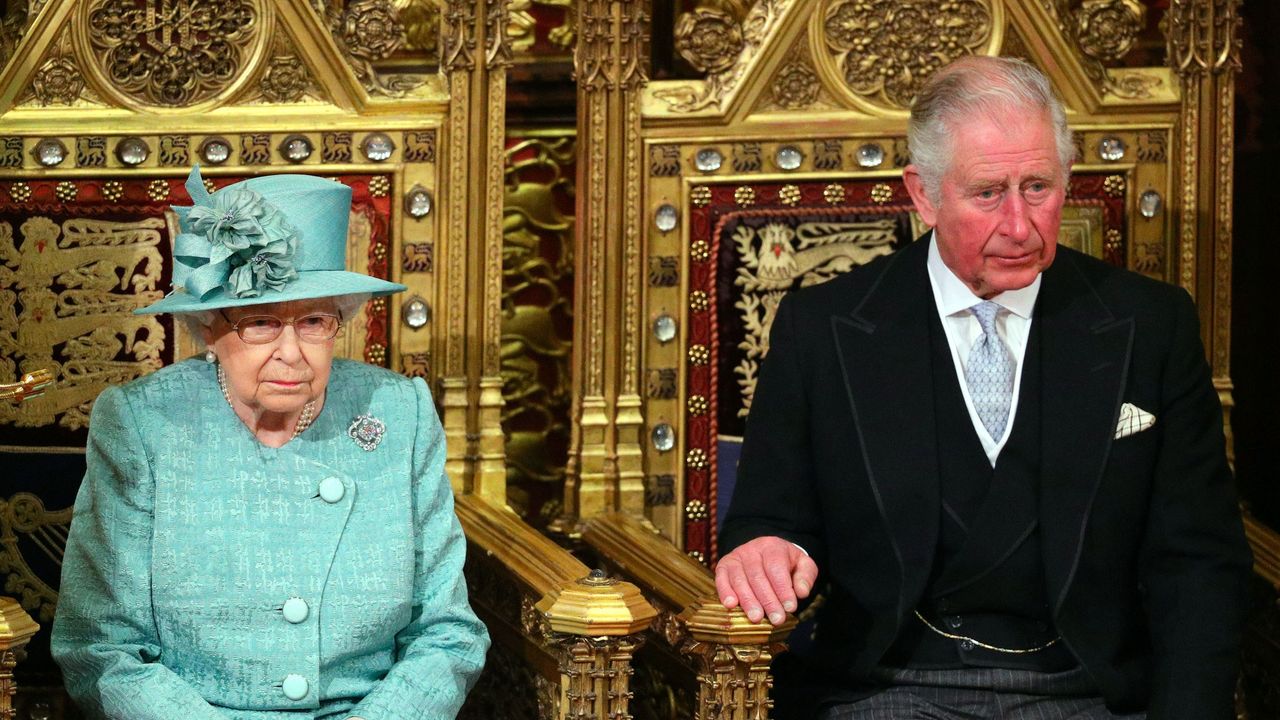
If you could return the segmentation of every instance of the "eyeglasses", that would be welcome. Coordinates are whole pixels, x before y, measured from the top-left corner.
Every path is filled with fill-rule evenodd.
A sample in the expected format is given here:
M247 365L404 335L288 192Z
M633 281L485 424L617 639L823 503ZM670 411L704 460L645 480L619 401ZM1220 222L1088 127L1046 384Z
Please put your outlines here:
M241 340L249 344L265 344L274 341L281 333L285 325L292 325L300 341L311 343L323 343L335 338L342 326L342 319L336 315L324 313L310 314L287 321L271 315L254 315L244 317L233 323L223 310L219 310L225 320L230 324Z

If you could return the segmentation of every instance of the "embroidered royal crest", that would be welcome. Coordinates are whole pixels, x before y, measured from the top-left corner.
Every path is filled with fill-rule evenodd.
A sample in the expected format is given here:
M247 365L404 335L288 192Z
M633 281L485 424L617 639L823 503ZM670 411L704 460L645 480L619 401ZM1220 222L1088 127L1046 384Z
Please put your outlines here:
M820 284L858 265L863 265L877 257L891 253L896 235L896 220L890 218L866 222L806 222L794 227L774 221L757 228L744 224L737 227L732 238L738 255L739 265L734 283L743 289L741 297L735 304L742 318L745 337L739 346L747 356L734 368L742 394L743 403L738 415L745 417L748 413L756 385L758 364L768 351L770 329L780 300L789 289Z

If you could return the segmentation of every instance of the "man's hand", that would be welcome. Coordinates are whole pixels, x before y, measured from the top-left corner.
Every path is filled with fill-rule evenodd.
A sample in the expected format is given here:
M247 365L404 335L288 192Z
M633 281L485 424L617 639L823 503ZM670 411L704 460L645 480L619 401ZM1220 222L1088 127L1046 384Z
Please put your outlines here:
M754 539L738 547L718 561L716 572L716 586L721 602L729 609L740 606L751 622L758 623L766 614L771 624L776 626L784 622L787 612L795 612L798 600L809 596L819 572L816 563L799 547L779 537L766 536Z

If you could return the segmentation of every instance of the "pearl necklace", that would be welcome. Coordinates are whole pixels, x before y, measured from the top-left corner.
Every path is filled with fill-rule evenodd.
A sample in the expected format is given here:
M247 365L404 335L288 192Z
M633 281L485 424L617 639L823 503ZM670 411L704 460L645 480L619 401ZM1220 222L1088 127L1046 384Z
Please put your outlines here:
M293 431L292 438L296 438L306 430L312 423L314 419L315 400L308 400L304 406ZM217 367L217 380L222 393L225 399L234 412L235 410L229 391L224 367L218 362Z

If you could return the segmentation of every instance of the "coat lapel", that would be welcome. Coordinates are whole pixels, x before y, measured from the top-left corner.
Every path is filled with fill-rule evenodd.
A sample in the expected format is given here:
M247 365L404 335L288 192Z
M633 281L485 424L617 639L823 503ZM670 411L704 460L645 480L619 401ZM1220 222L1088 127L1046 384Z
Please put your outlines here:
M937 543L939 498L932 374L927 313L935 311L926 266L928 242L918 241L892 257L879 279L851 314L832 316L832 326L854 422L865 474L889 532L902 572L898 611L901 618L924 591Z
M1061 249L1057 260L1045 273L1039 299L1042 349L1042 458L1040 506L1044 562L1049 599L1055 615L1062 605L1077 568L1090 512L1100 484L1111 447L1128 370L1133 337L1133 317L1115 318L1084 276L1075 256Z

